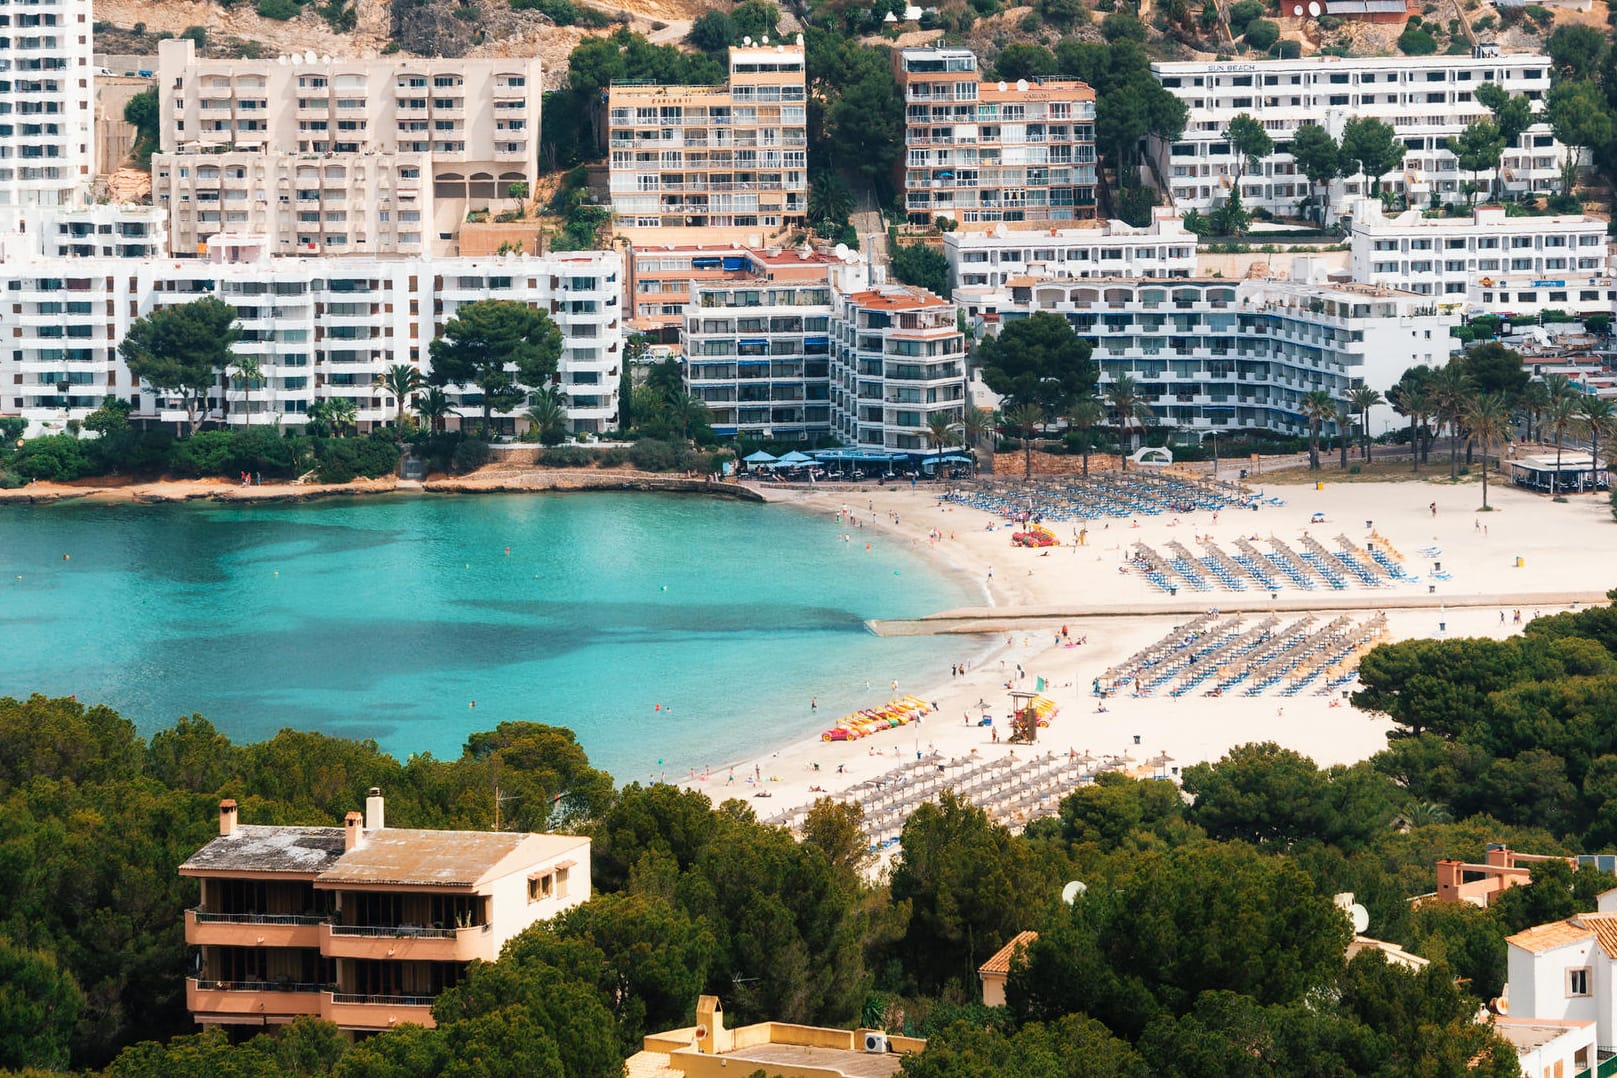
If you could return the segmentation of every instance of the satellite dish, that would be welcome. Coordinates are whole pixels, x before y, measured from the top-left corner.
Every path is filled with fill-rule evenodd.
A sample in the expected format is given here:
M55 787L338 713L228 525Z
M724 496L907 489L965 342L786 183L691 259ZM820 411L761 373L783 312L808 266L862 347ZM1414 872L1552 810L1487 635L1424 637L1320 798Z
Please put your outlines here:
M1321 5L1315 0L1311 0L1307 6L1309 15L1316 18L1320 16L1322 12Z
M1077 897L1087 891L1087 885L1081 881L1074 880L1067 883L1062 889L1061 896L1063 903L1070 906L1074 903Z
M835 245L834 252L835 256L840 259L846 259L850 253L850 250L846 244L840 242Z
M752 46L752 38L749 36L744 36L743 40L744 46Z
M1348 911L1355 934L1362 934L1369 927L1369 915L1367 910L1362 904L1355 902L1350 906Z
M305 63L314 64L318 62L317 54L312 50L305 51L304 57Z
M795 42L797 46L804 46L804 37L802 33L798 33L795 38Z
M1016 83L1016 87L1019 92L1025 92L1029 89L1029 84L1026 79L1018 79Z
M1001 81L997 83L997 87L1000 92L1004 92L1008 89L1008 85L1005 81Z
M761 38L761 43L766 46L769 44L769 39L768 35L763 35Z
M1301 5L1297 5L1292 8L1294 17L1302 17L1304 10Z

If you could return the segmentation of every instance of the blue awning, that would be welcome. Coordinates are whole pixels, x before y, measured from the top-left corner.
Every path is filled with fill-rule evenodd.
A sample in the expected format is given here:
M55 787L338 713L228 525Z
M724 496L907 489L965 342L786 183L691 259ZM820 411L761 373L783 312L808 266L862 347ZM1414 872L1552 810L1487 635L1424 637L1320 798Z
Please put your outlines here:
M721 259L717 257L699 257L693 259L691 264L693 269L715 269L721 267Z
M722 259L722 268L727 271L735 271L744 269L748 261L744 256L727 256Z
M748 347L768 347L768 341L765 339L742 339L738 341L739 346Z
M771 360L767 358L746 358L744 357L737 360L738 366L770 366Z
M828 337L824 336L814 336L810 337L805 337L803 342L805 346L828 346L829 342Z

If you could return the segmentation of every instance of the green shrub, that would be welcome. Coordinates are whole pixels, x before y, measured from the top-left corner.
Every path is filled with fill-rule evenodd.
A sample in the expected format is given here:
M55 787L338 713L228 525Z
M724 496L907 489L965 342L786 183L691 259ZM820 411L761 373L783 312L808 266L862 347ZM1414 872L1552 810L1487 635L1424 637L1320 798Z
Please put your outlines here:
M488 443L479 439L467 438L455 446L450 462L453 471L463 474L473 471L488 463L492 455Z
M1244 40L1249 46L1258 51L1265 51L1278 42L1280 31L1278 24L1273 21L1265 19L1256 19L1249 23L1244 34Z
M1301 43L1293 40L1282 40L1269 50L1272 55L1279 59L1298 59L1301 55Z
M668 441L648 438L636 442L629 452L629 459L638 470L653 472L669 472L687 468L688 451L684 445Z
M1263 16L1267 10L1266 5L1259 0L1240 0L1229 8L1227 15L1231 33L1240 37L1251 22Z
M61 482L80 478L90 473L90 461L83 442L67 434L42 436L29 441L8 458L7 467L10 472L29 479Z
M378 478L392 474L397 470L400 459L400 447L390 432L377 431L355 445L355 470L361 475L371 478Z
M540 453L537 462L540 466L560 468L580 468L590 466L595 456L590 450L576 446L555 446Z
M236 435L229 431L203 431L174 443L170 453L170 466L175 472L196 477L211 476L222 476L241 471L239 467L232 468L236 461Z
M255 10L261 17L283 21L291 20L297 16L301 10L300 5L293 0L257 0Z
M1438 48L1437 42L1431 33L1418 27L1411 26L1402 33L1396 43L1401 52L1410 56L1423 56L1435 54Z

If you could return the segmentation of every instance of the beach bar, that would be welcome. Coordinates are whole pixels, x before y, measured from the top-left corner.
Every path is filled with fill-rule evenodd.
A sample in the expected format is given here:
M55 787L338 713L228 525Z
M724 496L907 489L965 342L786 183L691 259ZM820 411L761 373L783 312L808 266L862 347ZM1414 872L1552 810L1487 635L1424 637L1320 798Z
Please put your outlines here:
M1532 490L1553 493L1578 492L1608 489L1608 475L1605 468L1597 466L1593 456L1587 453L1561 453L1559 460L1553 455L1525 457L1517 460L1507 460L1512 484Z

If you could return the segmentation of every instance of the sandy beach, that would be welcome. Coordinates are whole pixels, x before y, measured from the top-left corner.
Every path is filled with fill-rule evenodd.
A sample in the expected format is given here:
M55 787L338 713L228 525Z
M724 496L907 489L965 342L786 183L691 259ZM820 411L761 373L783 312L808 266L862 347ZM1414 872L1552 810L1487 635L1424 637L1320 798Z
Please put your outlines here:
M1083 546L1073 544L1081 523L1051 523L1063 545L1045 551L1011 546L1010 529L989 512L939 502L939 490L926 484L840 490L765 489L765 497L832 518L846 506L859 542L908 544L982 594L982 606L938 614L938 678L930 686L899 685L938 706L924 721L851 742L802 741L720 767L691 784L717 799L748 797L761 818L773 818L822 796L867 798L850 788L902 765L915 767L918 756L1026 761L1042 754L1116 761L1132 773L1173 778L1185 765L1217 758L1234 745L1270 739L1327 765L1361 760L1384 747L1389 722L1352 709L1341 690L1258 695L1112 696L1101 712L1091 686L1108 668L1197 616L1217 607L1221 620L1242 613L1249 623L1273 609L1285 622L1319 610L1321 620L1345 612L1362 621L1384 611L1388 638L1505 636L1537 616L1604 600L1614 581L1599 568L1599 552L1610 550L1617 530L1604 495L1575 497L1565 503L1490 483L1490 513L1480 513L1480 484L1440 481L1333 483L1327 470L1322 490L1312 483L1255 488L1286 503L1249 510L1089 522ZM1306 533L1330 547L1336 535L1393 547L1419 582L1350 590L1215 591L1166 594L1133 570L1121 572L1127 550L1141 541L1159 550L1174 539L1191 548L1202 535L1228 550L1236 540L1275 537L1296 545ZM1010 687L1032 689L1040 677L1061 710L1032 748L1005 745ZM894 694L877 685L867 705L876 707ZM973 724L983 713L994 716L998 731ZM924 621L903 631L929 631Z

